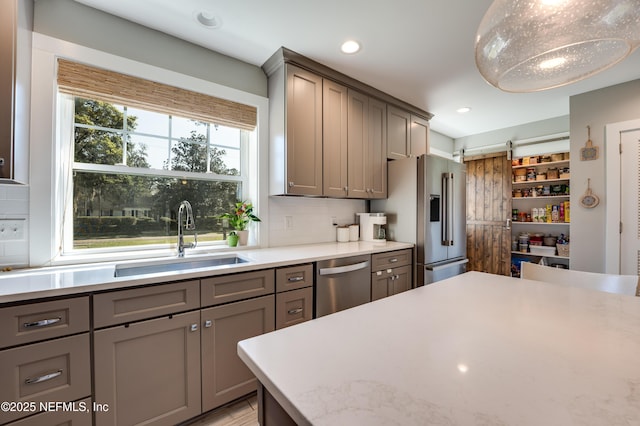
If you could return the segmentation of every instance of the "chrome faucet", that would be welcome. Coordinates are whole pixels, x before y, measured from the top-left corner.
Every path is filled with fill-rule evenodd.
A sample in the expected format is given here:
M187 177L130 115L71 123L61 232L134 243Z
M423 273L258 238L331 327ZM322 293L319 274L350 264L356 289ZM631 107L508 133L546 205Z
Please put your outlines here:
M178 211L178 257L184 257L185 252L185 248L195 248L197 244L197 233L194 233L194 242L187 245L184 244L184 230L195 230L195 222L191 204L185 200L181 202ZM184 225L183 224L183 213L185 214Z

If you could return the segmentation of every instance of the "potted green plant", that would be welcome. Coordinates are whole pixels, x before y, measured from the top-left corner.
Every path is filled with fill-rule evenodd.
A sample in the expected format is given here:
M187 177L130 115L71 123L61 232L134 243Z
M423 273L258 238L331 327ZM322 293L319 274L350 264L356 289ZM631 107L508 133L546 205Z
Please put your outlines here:
M230 246L236 246L231 244L234 239L229 240L233 234L237 239L237 244L242 245L247 245L248 235L247 225L248 226L250 222L258 222L262 221L253 213L253 204L247 201L243 201L241 202L236 202L233 206L232 204L231 212L222 214L219 217L228 223L234 230L229 235L228 242Z
M238 244L239 238L236 232L237 231L231 231L227 237L227 243L229 247L236 247Z

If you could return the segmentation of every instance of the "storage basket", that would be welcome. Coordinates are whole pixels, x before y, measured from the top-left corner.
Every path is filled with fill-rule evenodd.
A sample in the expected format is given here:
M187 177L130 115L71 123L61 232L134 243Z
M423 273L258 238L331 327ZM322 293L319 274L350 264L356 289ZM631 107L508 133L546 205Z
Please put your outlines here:
M555 247L538 246L530 245L529 249L531 254L539 255L544 256L554 256L556 251Z
M558 256L569 257L570 253L570 243L566 244L556 244L556 245L558 252Z

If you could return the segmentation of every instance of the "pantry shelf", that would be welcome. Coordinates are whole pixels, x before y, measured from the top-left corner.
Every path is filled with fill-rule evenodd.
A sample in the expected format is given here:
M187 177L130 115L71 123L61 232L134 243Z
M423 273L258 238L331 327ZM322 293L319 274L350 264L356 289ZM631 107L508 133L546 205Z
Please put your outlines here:
M545 259L549 260L548 264L566 268L570 268L570 259L564 251L565 256L544 254L553 250L535 250L531 253L530 246L543 244L538 241L543 237L550 237L569 242L571 227L570 218L570 187L571 181L569 152L542 153L537 155L512 159L512 214L511 231L512 235L511 268L511 276L519 276L521 262L539 262ZM545 222L550 217L557 220L554 222ZM568 143L563 149L569 150ZM543 221L534 221L540 217Z

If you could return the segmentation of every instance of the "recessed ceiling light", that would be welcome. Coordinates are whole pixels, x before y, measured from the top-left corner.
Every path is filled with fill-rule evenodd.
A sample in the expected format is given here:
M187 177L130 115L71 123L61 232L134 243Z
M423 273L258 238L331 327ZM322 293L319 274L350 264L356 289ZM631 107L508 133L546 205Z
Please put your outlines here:
M193 14L195 20L201 25L206 28L211 29L217 29L222 25L222 21L220 17L209 11L205 10L196 10Z
M472 110L471 109L470 107L462 107L456 110L457 112L463 114L461 113L466 113Z
M361 48L360 44L356 41L352 40L349 40L344 42L341 46L341 51L346 54L352 54L357 53L360 49Z

